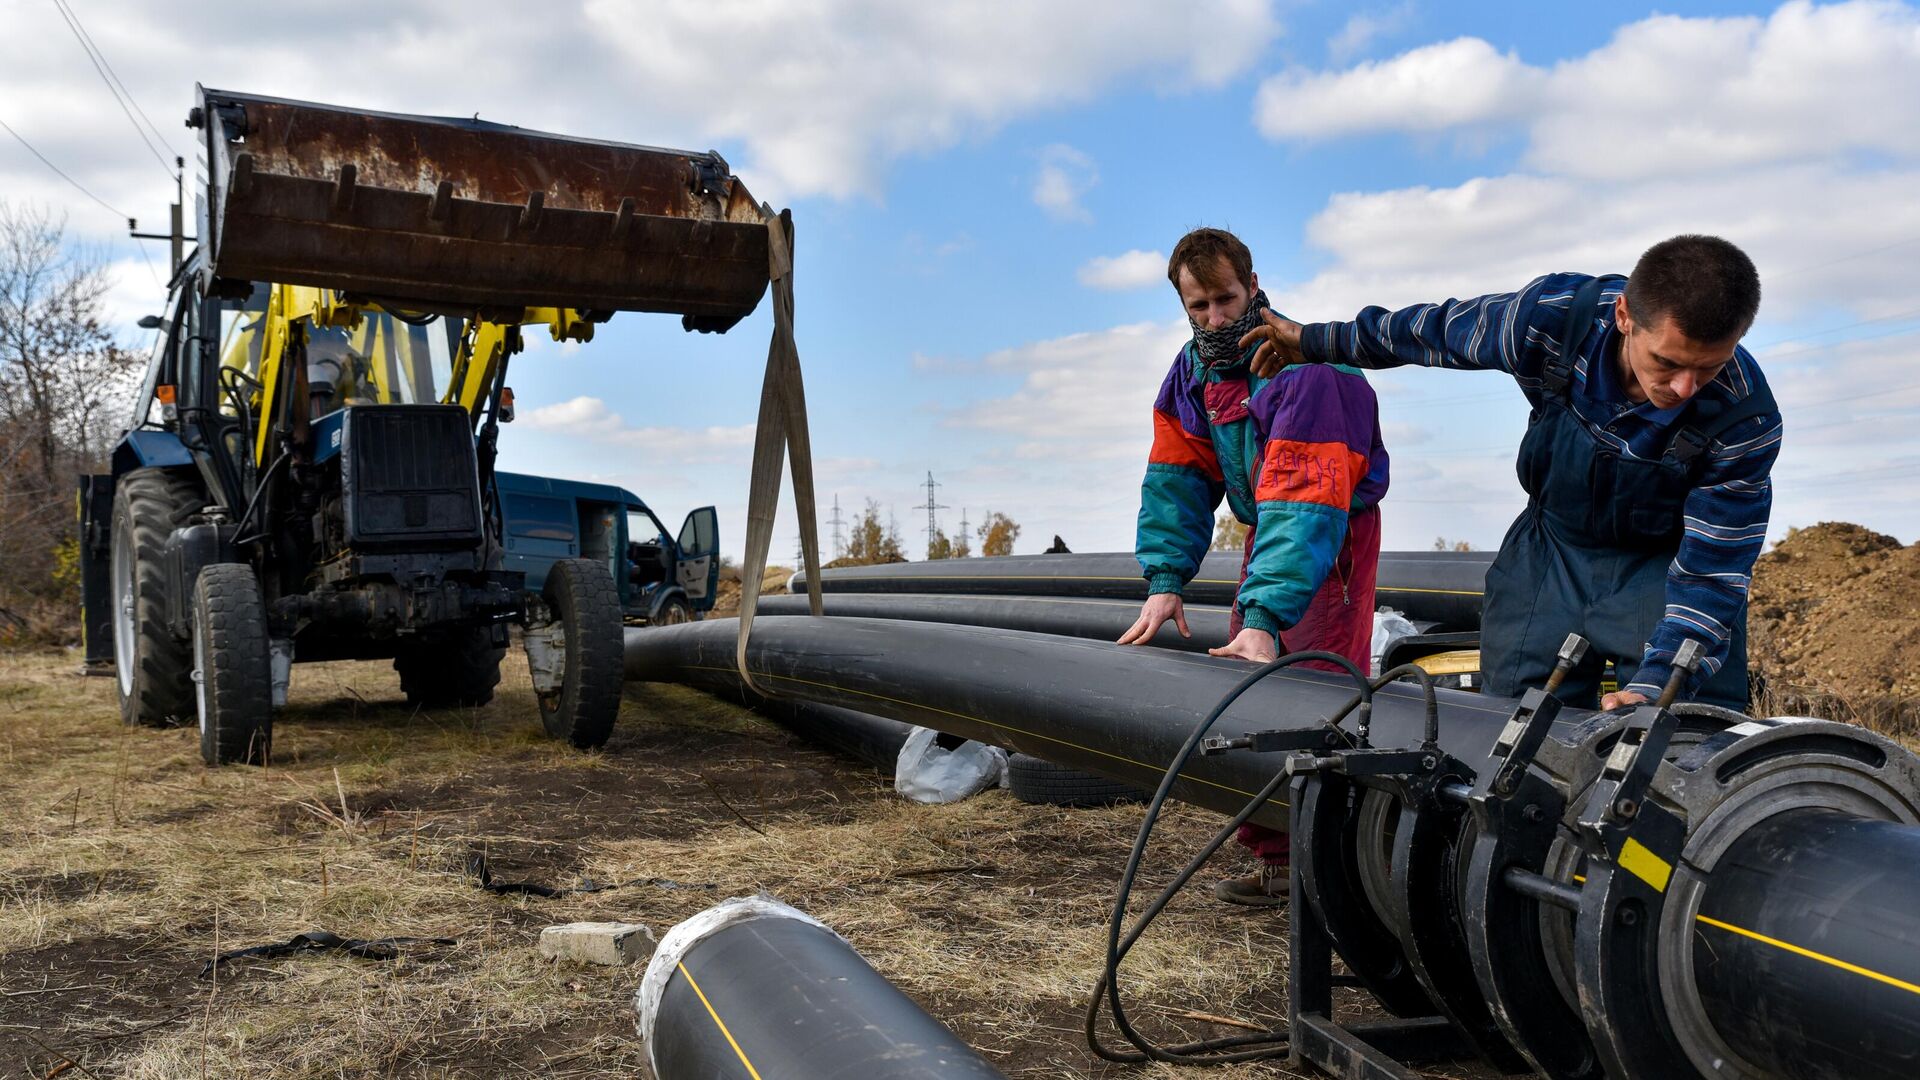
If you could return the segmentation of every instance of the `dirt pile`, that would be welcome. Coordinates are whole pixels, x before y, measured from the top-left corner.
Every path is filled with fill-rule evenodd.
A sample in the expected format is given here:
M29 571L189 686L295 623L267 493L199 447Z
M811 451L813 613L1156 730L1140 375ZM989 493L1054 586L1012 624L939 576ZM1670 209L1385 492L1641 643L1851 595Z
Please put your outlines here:
M716 591L716 601L709 617L732 617L738 615L742 592L742 582L739 568L732 566L722 568ZM764 596L786 592L788 581L796 571L783 566L768 566L764 572L760 594Z
M1920 727L1920 545L1904 546L1896 539L1852 524L1831 522L1796 530L1756 562L1750 604L1750 654L1754 670L1778 705L1843 701L1862 719L1904 728Z

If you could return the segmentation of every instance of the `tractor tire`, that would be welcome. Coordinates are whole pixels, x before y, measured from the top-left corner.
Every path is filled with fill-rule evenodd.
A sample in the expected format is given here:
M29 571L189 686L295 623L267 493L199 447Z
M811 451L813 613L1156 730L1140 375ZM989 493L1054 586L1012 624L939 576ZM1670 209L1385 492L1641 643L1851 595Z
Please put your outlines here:
M237 763L264 765L269 761L272 729L272 676L266 612L259 585L251 566L244 564L217 564L202 568L195 587L192 644L195 664L194 681L202 757L209 766Z
M543 724L548 734L581 749L599 748L609 739L618 712L624 680L624 644L623 613L614 583L606 567L592 560L576 559L556 561L547 574L543 595L564 629L565 651L561 689L550 694L536 694Z
M500 680L500 665L507 650L493 645L486 627L474 627L435 644L408 645L392 661L410 706L433 709L480 707L489 703Z
M1083 771L1062 766L1030 755L1015 753L1010 755L1008 766L1008 787L1015 797L1025 803L1079 808L1098 807L1146 801L1150 794L1134 786Z
M167 538L207 504L196 478L191 472L150 468L127 472L116 484L111 522L111 553L110 572L113 635L119 703L124 724L164 728L185 723L195 715L190 642L174 635L168 620L169 583L164 555Z

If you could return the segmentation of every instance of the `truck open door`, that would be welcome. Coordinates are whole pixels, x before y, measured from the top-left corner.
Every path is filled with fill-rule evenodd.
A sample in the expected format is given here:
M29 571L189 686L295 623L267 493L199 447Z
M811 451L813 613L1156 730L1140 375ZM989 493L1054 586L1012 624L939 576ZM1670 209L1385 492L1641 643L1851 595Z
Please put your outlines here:
M719 558L717 534L717 515L713 506L693 510L686 518L677 540L680 556L676 569L676 579L697 611L707 611L714 605L719 569Z

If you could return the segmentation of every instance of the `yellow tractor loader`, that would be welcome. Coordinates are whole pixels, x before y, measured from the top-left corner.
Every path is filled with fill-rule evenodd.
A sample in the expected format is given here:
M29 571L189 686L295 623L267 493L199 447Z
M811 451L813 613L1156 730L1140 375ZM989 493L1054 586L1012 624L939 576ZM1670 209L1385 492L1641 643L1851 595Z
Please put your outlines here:
M555 564L538 594L502 565L502 502L494 470L499 425L513 419L507 370L527 331L582 342L617 311L677 313L688 330L723 332L753 310L769 285L769 218L719 156L552 135L483 121L386 114L203 89L188 122L203 137L207 171L195 249L175 272L166 314L142 322L160 332L129 429L113 451L111 470L82 484L84 602L89 659L112 657L125 721L159 725L197 720L207 763L264 762L295 661L392 658L408 700L424 707L480 705L491 698L512 624L520 626L546 730L584 749L606 742L620 701L623 616L613 582L626 552L611 538L582 537L582 557Z

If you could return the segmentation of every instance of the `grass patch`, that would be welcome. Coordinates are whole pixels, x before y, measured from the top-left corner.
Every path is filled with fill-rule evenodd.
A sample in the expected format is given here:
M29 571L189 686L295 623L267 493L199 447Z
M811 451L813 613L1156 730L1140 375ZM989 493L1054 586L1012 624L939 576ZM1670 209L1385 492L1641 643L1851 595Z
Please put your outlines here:
M276 715L275 759L268 768L202 768L193 731L132 729L119 724L112 679L82 678L70 652L0 655L0 943L0 981L10 993L0 1039L4 1068L40 1077L69 1057L93 1075L170 1079L194 1076L644 1076L630 1005L641 969L553 968L534 956L539 928L558 921L624 919L663 929L725 897L763 889L814 914L849 938L870 962L1015 1077L1155 1076L1191 1070L1103 1068L1080 1042L1078 1011L1099 964L1110 892L1140 819L1138 808L1072 812L1028 807L998 791L953 807L920 807L897 799L885 777L808 747L729 703L677 687L633 687L607 750L581 755L541 734L522 659L509 657L497 701L481 710L409 710L386 663L300 665L288 709ZM1130 964L1127 985L1144 1024L1169 1040L1230 1032L1175 1016L1187 1009L1277 1024L1284 985L1285 917L1219 907L1201 888L1171 908ZM452 937L459 943L376 963L327 954L235 962L207 981L197 975L215 951L276 941L316 928L355 937ZM473 853L485 852L497 877L554 883L668 880L552 900L480 891L464 869ZM1142 892L1150 892L1218 822L1211 813L1174 809ZM1266 1064L1203 1072L1224 1079L1290 1075Z

